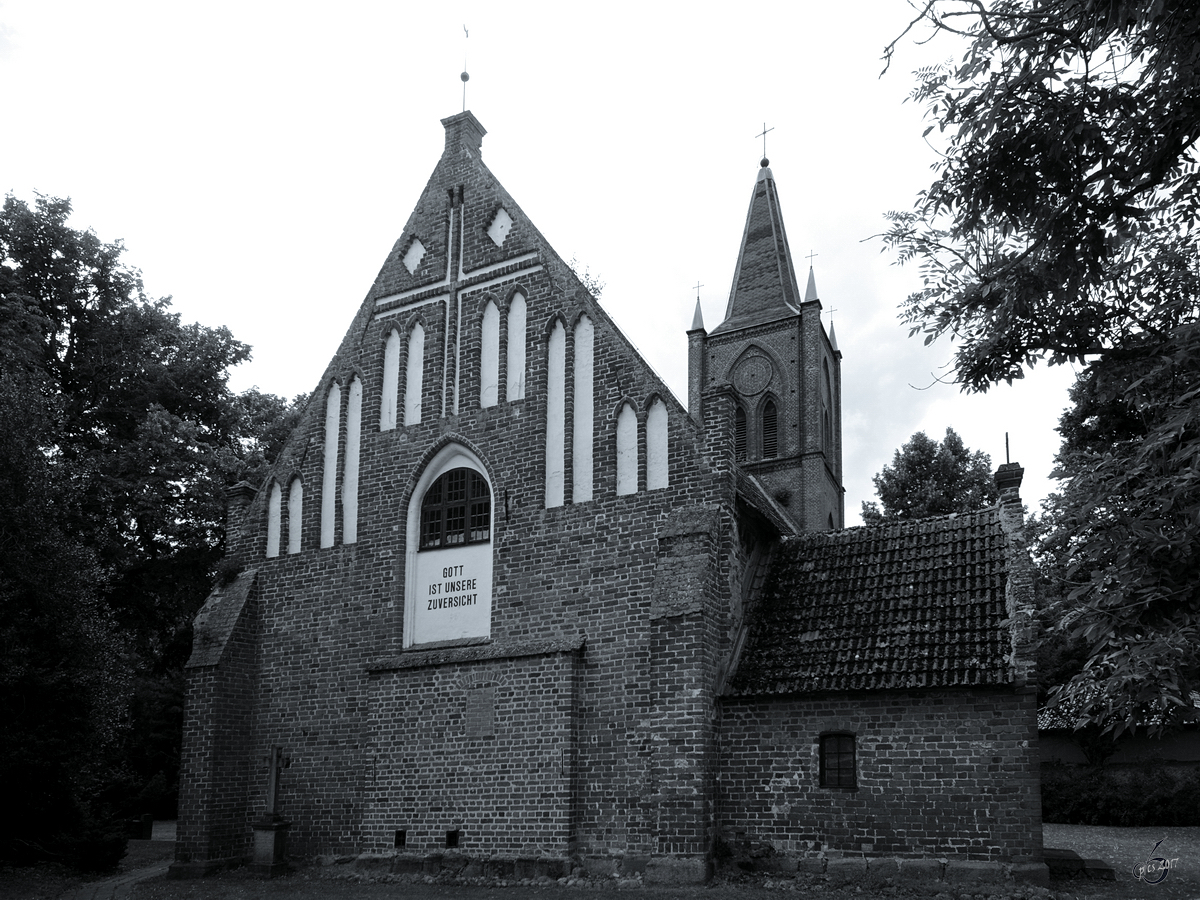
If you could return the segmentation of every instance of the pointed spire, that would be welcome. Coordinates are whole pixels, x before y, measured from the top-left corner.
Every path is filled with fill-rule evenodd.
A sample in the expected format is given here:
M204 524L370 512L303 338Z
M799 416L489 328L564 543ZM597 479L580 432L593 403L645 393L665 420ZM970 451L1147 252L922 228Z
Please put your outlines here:
M770 168L763 164L759 171L752 195L725 319L712 333L714 334L777 320L799 312L800 295L773 175Z
M840 352L837 342L834 326L832 320L829 327L828 336L831 345L831 349L836 353Z
M691 331L700 330L704 329L703 319L701 305L699 298L697 298Z
M810 265L810 267L804 301L807 302L820 299L816 288L813 269Z

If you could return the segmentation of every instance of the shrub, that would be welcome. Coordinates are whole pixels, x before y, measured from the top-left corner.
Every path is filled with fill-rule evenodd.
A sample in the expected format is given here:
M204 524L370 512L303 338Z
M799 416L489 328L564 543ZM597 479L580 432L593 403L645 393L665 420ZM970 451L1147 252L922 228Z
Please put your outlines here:
M1200 768L1192 766L1167 766L1159 760L1135 766L1079 766L1060 763L1043 763L1041 771L1042 820L1051 823L1119 826L1200 826Z

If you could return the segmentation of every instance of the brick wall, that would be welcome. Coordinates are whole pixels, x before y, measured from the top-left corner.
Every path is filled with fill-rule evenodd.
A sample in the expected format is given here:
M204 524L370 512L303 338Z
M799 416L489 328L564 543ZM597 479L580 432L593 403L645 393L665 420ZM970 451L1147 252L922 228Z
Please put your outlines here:
M710 779L715 751L711 695L681 686L713 684L720 581L727 574L720 555L739 551L716 536L732 517L732 481L727 449L718 451L558 259L546 254L543 268L467 297L460 327L455 306L447 333L444 302L380 320L360 311L276 468L281 484L298 475L305 485L302 552L265 560L266 488L248 508L248 543L261 585L261 660L252 728L234 735L219 710L193 706L199 747L219 739L239 742L249 784L237 814L245 824L265 810L266 749L278 743L292 762L280 778L279 813L290 822L289 852L305 855L390 849L400 828L412 836L406 849L441 847L447 829L461 827L461 851L468 854L576 853L592 860L654 855L667 846L703 855L711 828L709 801L692 797ZM413 488L428 458L449 440L470 448L486 466L493 494L493 594L489 661L428 661L415 669L395 662L426 651L403 649L407 514ZM582 313L594 321L594 500L571 505L571 443L567 446L567 505L544 509L547 326L556 316L572 326ZM356 543L345 546L339 514L334 547L319 549L325 395L336 380L345 389L354 373L364 381ZM479 408L479 311L490 296L504 313L514 288L526 295L526 399ZM379 407L386 333L419 313L426 330L423 418L418 425L379 431ZM639 493L616 496L616 415L625 400L636 406L639 422ZM655 396L667 404L670 487L646 491L645 414ZM211 826L212 800L196 796L184 802L181 828L204 830L208 858L244 853L245 844ZM702 620L652 626L657 601L685 585L687 598L703 600ZM467 708L491 709L494 735L471 737ZM578 658L529 655L547 642L578 642ZM417 763L418 749L453 759L461 771ZM441 417L444 375L450 411L457 377L459 412ZM701 510L702 525L678 524L679 509ZM342 402L337 510L345 448L345 406ZM462 357L457 372L440 363L446 346ZM495 777L471 787L470 773L482 765ZM713 420L716 438L728 440L728 425ZM567 421L572 416L569 365Z
M1034 694L996 690L942 690L760 700L722 699L720 727L721 764L718 801L722 840L736 858L769 852L785 856L947 857L996 862L1041 862L1041 821ZM819 787L817 741L823 732L849 732L857 738L857 790Z
M218 664L189 667L185 703L185 723L180 780L180 823L175 847L176 859L182 873L208 871L213 867L240 862L251 850L250 808L248 802L255 763L251 741L257 697L258 655L260 605L251 597L241 608Z

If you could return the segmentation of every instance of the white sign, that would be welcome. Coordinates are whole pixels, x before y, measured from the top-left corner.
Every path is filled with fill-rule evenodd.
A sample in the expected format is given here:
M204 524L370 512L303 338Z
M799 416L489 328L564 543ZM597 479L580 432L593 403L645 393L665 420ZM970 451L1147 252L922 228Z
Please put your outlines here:
M409 601L413 604L412 627L411 644L490 636L492 569L492 547L490 541L459 547L420 551L416 555L416 569Z

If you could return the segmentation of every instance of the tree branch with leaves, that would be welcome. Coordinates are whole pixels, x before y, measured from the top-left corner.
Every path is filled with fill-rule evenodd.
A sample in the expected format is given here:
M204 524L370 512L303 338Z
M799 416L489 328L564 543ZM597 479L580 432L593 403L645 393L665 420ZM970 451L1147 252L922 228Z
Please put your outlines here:
M944 152L933 180L910 211L892 212L884 242L900 262L917 262L924 286L905 301L902 313L912 335L953 340L955 379L968 392L1015 379L1039 361L1084 366L1057 473L1065 486L1048 510L1054 543L1073 582L1057 622L1089 643L1085 670L1056 693L1114 733L1144 723L1155 729L1194 715L1190 693L1197 682L1196 626L1200 612L1200 466L1200 400L1196 392L1200 351L1200 157L1200 9L1188 2L1111 0L932 0L921 7L909 30L944 31L968 42L960 61L920 70L913 100L925 105ZM1096 430L1086 441L1070 430L1089 427L1083 409L1100 410L1124 430Z

